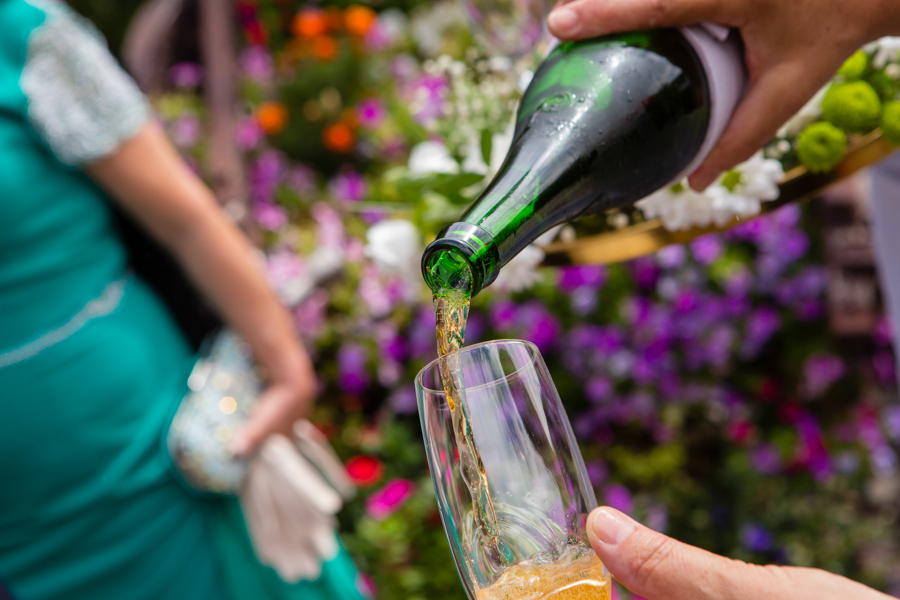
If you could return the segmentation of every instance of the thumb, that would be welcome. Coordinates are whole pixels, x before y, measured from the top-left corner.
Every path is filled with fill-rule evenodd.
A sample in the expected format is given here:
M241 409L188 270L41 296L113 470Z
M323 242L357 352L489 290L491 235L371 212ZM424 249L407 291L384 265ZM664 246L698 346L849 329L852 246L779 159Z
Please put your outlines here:
M703 550L684 544L641 525L620 512L604 506L591 512L587 524L588 533L592 547L616 580L637 595L653 600L702 600L729 597L736 588L746 588L752 584L750 570L746 564L721 557Z
M549 29L556 37L567 40L604 35L617 32L691 25L705 20L729 26L736 17L730 13L735 3L716 0L567 0L559 3L550 14L548 18Z

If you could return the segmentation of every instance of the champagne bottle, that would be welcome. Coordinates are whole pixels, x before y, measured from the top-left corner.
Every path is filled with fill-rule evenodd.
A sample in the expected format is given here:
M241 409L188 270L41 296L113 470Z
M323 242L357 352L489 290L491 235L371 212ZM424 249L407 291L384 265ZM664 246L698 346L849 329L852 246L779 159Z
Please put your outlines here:
M741 95L745 78L739 38L722 27L710 25L623 34L559 44L540 65L521 101L517 115L514 138L504 164L490 184L457 223L450 225L426 249L422 262L424 277L434 293L466 285L473 296L493 281L502 267L513 257L550 228L583 215L629 206L694 169L703 160L720 136Z

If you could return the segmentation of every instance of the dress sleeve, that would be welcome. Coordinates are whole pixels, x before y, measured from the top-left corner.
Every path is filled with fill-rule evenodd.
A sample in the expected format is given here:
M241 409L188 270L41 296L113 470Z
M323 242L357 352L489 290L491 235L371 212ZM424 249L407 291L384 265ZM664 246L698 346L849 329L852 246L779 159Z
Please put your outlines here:
M31 32L27 45L27 54L20 84L27 101L28 120L59 161L69 166L80 167L107 156L138 132L149 119L150 111L145 97L108 51L104 40L91 24L60 3L43 0L30 0L47 14L45 21Z

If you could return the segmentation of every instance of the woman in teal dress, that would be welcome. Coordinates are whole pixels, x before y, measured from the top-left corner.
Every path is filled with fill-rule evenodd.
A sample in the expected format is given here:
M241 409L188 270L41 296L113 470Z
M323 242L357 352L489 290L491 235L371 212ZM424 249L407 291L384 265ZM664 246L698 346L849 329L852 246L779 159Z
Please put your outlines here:
M236 499L193 494L176 480L160 439L186 390L186 378L194 359L190 346L159 299L139 277L127 273L127 254L116 232L109 203L117 203L174 256L193 282L229 324L247 340L270 380L258 410L232 446L235 453L247 455L270 433L284 431L307 410L313 398L314 374L286 313L264 281L251 246L223 214L209 192L184 165L151 118L146 101L90 28L64 6L47 0L0 0L0 579L17 600L82 600L359 599L353 566L344 552L325 564L320 580L287 585L254 558Z

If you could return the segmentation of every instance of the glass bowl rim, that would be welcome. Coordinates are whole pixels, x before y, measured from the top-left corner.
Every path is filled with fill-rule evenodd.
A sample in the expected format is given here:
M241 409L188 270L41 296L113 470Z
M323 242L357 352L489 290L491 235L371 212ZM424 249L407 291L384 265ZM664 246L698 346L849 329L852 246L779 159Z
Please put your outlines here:
M466 387L465 391L475 391L494 386L515 376L525 369L534 364L541 354L537 345L530 341L509 338L505 339L491 340L470 345L433 360L423 367L416 376L414 381L417 393L421 392L430 395L446 396L445 389L432 389L424 384L423 376L425 372L437 367L437 363L453 355L463 355L486 346L503 344L524 346L529 349L531 358L530 362L519 367L515 371L495 380L472 387Z

